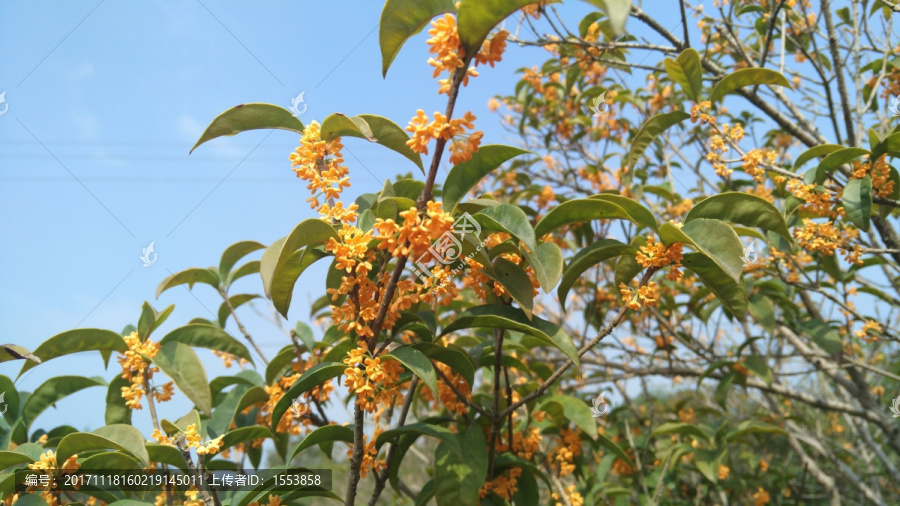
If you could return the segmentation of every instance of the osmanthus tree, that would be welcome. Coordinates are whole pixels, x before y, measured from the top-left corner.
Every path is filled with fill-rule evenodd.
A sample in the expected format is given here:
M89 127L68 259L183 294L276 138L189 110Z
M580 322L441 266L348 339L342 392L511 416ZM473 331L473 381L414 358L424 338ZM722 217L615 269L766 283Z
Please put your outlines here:
M888 503L899 491L900 422L891 418L890 397L898 388L896 315L900 242L896 231L900 178L889 162L900 153L900 132L891 129L886 104L900 89L900 72L891 30L892 2L725 2L712 14L680 3L682 36L628 0L591 1L600 9L581 20L566 20L549 4L507 0L387 0L379 32L384 72L409 38L426 27L437 92L448 99L444 112L416 111L406 128L383 116L334 114L305 125L286 110L270 104L243 104L215 118L198 142L253 129L287 129L302 136L289 161L307 187L312 217L269 246L248 240L228 247L216 267L186 269L162 281L157 292L208 285L223 298L216 320L197 318L159 338L152 333L172 314L145 303L137 323L121 332L81 328L54 336L33 351L6 346L0 360L30 359L19 374L62 355L98 350L107 362L116 351L121 371L112 380L75 376L51 378L31 393L17 392L10 378L0 377L8 410L3 412L0 493L7 504L114 503L269 505L315 501L457 505L708 504ZM322 452L342 462L341 445L347 445L345 474L335 475L336 491L305 485L285 493L270 479L254 490L228 491L205 486L185 491L164 490L16 488L16 468L63 475L78 470L163 468L196 476L218 469L307 466ZM508 41L545 47L548 61L523 71L515 93L490 104L507 107L506 123L521 134L521 146L486 144L472 114L457 109L467 82L501 61ZM236 279L259 275L262 293L286 319L298 279L309 269L327 269L326 282L309 313L323 323L323 336L299 322L275 357L265 357L237 313L261 295L231 291ZM388 180L377 194L352 195L352 167L341 156L344 142L376 142L406 157L424 176ZM37 416L61 398L92 386L107 387L106 426L87 433L66 425L47 430L31 427ZM209 380L195 348L208 348L243 371ZM164 401L181 394L196 406L187 414L165 412ZM147 406L154 429L148 436L131 425L135 411ZM629 18L662 39L653 45L626 33ZM330 420L326 407L344 401L352 406L353 420ZM230 318L254 351L224 330ZM618 392L613 410L597 395L612 387ZM436 179L444 155L453 166L444 182ZM689 15L700 30L688 30Z

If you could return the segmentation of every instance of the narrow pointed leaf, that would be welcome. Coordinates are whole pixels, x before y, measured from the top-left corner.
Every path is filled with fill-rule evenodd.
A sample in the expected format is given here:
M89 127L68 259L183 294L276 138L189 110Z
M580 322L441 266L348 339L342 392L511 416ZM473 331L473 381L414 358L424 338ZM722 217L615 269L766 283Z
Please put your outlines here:
M263 103L250 103L239 105L227 110L218 116L212 121L192 148L191 152L200 145L212 139L222 136L232 136L244 131L258 129L282 129L296 132L302 135L304 127L301 121L288 110L276 105Z
M790 88L790 82L780 73L771 69L759 68L747 68L738 70L727 76L717 83L710 95L710 102L716 102L722 98L727 94L746 86L767 84L783 86Z

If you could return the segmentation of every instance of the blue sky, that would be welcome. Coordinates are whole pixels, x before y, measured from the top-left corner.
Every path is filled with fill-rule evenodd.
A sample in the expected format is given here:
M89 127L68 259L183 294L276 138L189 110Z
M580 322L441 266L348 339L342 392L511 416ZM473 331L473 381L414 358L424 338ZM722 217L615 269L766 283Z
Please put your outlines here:
M0 12L5 24L0 36L3 59L0 92L5 90L8 109L0 119L0 236L0 320L4 340L33 349L50 336L74 328L106 328L118 331L137 320L144 299L159 308L175 303L175 312L156 338L196 317L212 318L222 300L207 286L171 290L154 300L156 286L167 274L189 267L215 265L227 245L250 239L267 244L288 233L298 222L315 215L305 202L307 191L291 171L287 157L298 141L295 133L258 131L212 141L188 156L188 151L210 120L227 108L243 102L269 102L288 107L291 99L303 90L308 108L301 118L305 123L335 112L381 114L404 126L418 108L443 111L446 97L437 95L423 34L411 40L396 59L386 79L382 79L377 27L382 2L240 2L206 1L92 2L2 2ZM485 107L490 96L512 92L517 67L541 64L547 57L542 50L511 47L496 69L485 68L462 92L458 109L474 111L487 143L513 143ZM414 170L414 165L393 152L359 139L345 140L352 184L348 197L380 189L383 179ZM104 390L97 388L75 394L41 416L33 427L51 427L64 422L83 428L102 426ZM49 377L66 374L113 376L119 368L114 362L104 374L99 356L94 353L54 361L32 370L19 383L19 390L32 390ZM308 301L324 287L324 276L315 271L306 273L298 285L287 327L299 319L308 320ZM245 308L243 318L268 357L288 342L278 330ZM561 9L573 27L592 7L578 1ZM162 407L162 417L179 417L189 405L181 398ZM210 379L225 372L217 358L201 349ZM154 240L158 259L151 267L142 267L141 250ZM232 293L262 291L256 276L239 281ZM0 373L14 378L22 364L11 362L0 365ZM134 418L144 431L150 426L146 409ZM231 321L228 330L239 336Z

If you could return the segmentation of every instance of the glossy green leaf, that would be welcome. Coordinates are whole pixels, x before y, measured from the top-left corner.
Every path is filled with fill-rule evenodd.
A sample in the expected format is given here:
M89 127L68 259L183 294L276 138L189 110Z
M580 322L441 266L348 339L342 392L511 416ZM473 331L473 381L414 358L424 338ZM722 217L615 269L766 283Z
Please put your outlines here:
M842 203L848 219L854 224L862 230L867 232L870 228L870 219L872 207L872 183L870 175L866 175L863 179L850 179L846 185L842 194Z
M302 394L342 374L347 367L345 364L338 362L323 362L316 365L305 371L296 381L284 394L276 404L272 411L272 425L276 426L293 401Z
M728 275L712 260L707 256L701 253L688 253L683 256L682 263L685 267L693 271L699 276L705 287L709 289L732 315L739 320L743 321L746 315L748 304L746 293L742 284L735 281Z
M533 0L492 0L487 2L479 0L462 0L458 14L458 30L460 42L463 50L466 62L472 59L480 50L484 41L492 29L507 17L523 7L535 3Z
M170 275L161 282L157 289L156 298L162 293L170 288L188 283L188 288L191 289L195 283L202 283L210 285L217 290L220 283L219 276L210 269L190 268L183 271Z
M537 224L534 229L535 236L539 238L565 225L599 219L623 219L632 221L631 216L621 207L609 201L589 198L571 200L563 203L551 209Z
M322 140L329 141L333 138L347 136L357 137L372 141L374 140L371 130L366 122L358 117L350 116L340 113L334 113L326 117L322 122L320 132L320 137Z
M539 404L539 410L545 412L563 425L567 427L568 423L562 421L564 419L573 424L592 438L596 438L597 434L597 419L593 417L591 409L585 401L574 397L560 394L548 396Z
M185 471L187 467L182 457L180 452L176 447L169 445L164 445L152 443L146 443L145 447L147 451L150 462L154 462L166 464Z
M22 421L28 429L32 422L49 407L67 396L84 389L95 386L106 386L106 381L99 377L91 378L80 376L57 376L47 380L35 389L23 404L22 411Z
M777 426L756 420L751 419L740 422L733 431L729 432L724 438L725 442L730 442L748 435L755 434L788 434L785 430ZM767 439L772 436L767 436Z
M658 231L658 224L652 212L648 209L633 199L620 195L609 193L602 193L589 197L592 199L610 202L622 208L630 217L633 222L646 226L654 231Z
M679 84L689 99L694 102L700 102L702 90L702 67L700 55L694 48L688 48L681 53L676 59L666 58L664 63L667 73L671 79Z
M199 347L228 353L253 363L252 357L248 349L223 329L209 325L191 324L173 330L160 340L159 344L164 345L171 342L178 342L193 347Z
M647 237L638 235L631 240L630 246L635 250L621 254L616 262L615 271L614 286L617 287L623 283L627 285L639 273L643 271L644 267L637 263L636 258L636 254L639 248L647 243Z
M402 47L409 38L423 29L428 23L433 18L444 13L456 11L455 3L451 0L419 0L412 2L405 0L386 0L380 17L379 30L379 40L382 57L382 73L386 74L392 62Z
M341 441L352 445L354 438L353 428L348 426L332 425L326 425L316 429L306 436L300 442L292 451L286 462L290 462L298 454L307 448L327 442Z
M442 426L419 422L406 425L399 428L388 430L380 434L376 440L376 447L379 447L399 436L411 434L422 435L427 435L435 438L447 445L450 450L456 455L460 457L464 456L464 449L460 446L456 433Z
M525 270L520 267L516 264L502 257L497 257L493 262L493 270L482 270L487 277L500 284L506 291L520 306L527 318L532 319L533 301L533 288L530 279Z
M712 102L717 102L726 95L739 89L746 86L767 84L783 86L790 88L790 82L780 73L771 69L759 68L746 68L735 71L718 82L711 92L709 100Z
M260 263L260 272L266 296L271 299L280 313L286 318L292 296L294 285L302 272L315 258L314 253L307 257L301 249L308 245L315 245L322 244L330 238L338 238L337 232L331 225L320 219L307 219L299 224L287 237L277 240L266 249Z
M78 432L67 435L59 443L56 454L58 461L63 462L72 455L94 450L117 450L122 451L136 458L146 466L149 462L149 457L145 445L144 438L139 430L129 425L122 424L106 425L90 433Z
M548 241L538 245L535 252L523 251L529 265L533 268L535 275L541 287L545 293L550 293L553 287L558 283L563 272L564 264L563 254L560 248L556 243Z
M823 144L811 148L805 151L799 156L795 162L794 167L795 170L803 166L807 162L813 159L821 156L825 156L838 150L843 149L843 146L834 144Z
M755 227L774 232L791 242L792 238L783 216L779 210L767 200L756 195L739 192L726 192L705 199L694 206L684 218L684 223L686 224L697 218L708 218L729 221L749 227Z
M438 361L450 366L453 371L461 375L470 387L474 385L475 366L470 356L464 350L451 347L447 347L432 343L423 342L411 345L413 348L421 352L430 359Z
M710 442L710 436L700 429L696 424L677 422L665 422L654 429L651 434L651 437L658 437L673 434L679 434L696 438L706 442Z
M444 212L453 213L460 202L482 179L510 159L531 152L510 146L500 145L483 145L473 154L471 159L454 166L450 171L443 185L442 204Z
M840 353L843 348L841 339L838 333L831 326L819 319L810 319L800 324L801 331L811 338L816 345L827 353L833 355Z
M517 206L509 204L500 204L500 205L483 209L472 217L485 228L496 231L504 232L512 236L523 243L529 250L535 251L537 247L534 231L525 212Z
M222 446L219 450L224 450L238 444L264 438L273 438L274 434L267 427L259 426L248 426L246 427L240 427L229 431L222 436Z
M739 281L743 272L743 263L742 259L744 248L743 244L732 227L717 219L697 218L679 228L670 223L663 224L660 228L660 240L668 246L675 242L681 242L708 257L725 273L735 282Z
M32 353L39 358L40 362L28 361L19 372L19 378L24 373L39 363L46 362L52 359L71 354L86 351L113 351L124 352L127 348L122 336L112 331L100 329L75 329L58 334L45 341Z
M191 150L191 152L200 145L212 139L222 136L232 136L244 131L258 129L281 129L303 134L304 127L301 121L288 110L276 105L263 103L249 103L239 105L227 110L215 118L208 126Z
M481 427L474 425L468 428L464 433L454 437L459 439L457 445L462 448L462 457L454 451L454 446L442 441L435 450L434 479L434 497L438 506L458 506L479 504L479 491L487 475L487 444Z
M131 386L130 381L117 374L110 382L107 390L105 412L104 417L106 425L119 424L131 424L132 410L126 404L126 399L123 398L121 388Z
M412 372L421 379L428 388L433 392L438 392L437 383L437 377L433 365L426 355L411 346L401 346L386 354L385 357L392 357L402 363L404 367Z
M30 464L35 462L35 459L27 455L21 453L10 451L0 451L0 469L5 469L9 467L24 464Z
M631 146L628 153L622 160L622 167L632 169L652 142L658 138L660 134L672 126L690 117L690 114L683 111L673 111L675 112L663 113L654 116L645 122L641 127L631 142Z
M169 341L162 345L157 354L152 359L153 364L159 367L161 371L172 379L176 387L204 413L208 415L211 413L211 393L205 369L197 354L189 345L176 341Z
M563 309L569 291L580 276L586 271L597 264L626 253L633 252L634 248L614 239L602 239L577 252L570 260L563 273L562 281L558 289L558 296Z
M828 174L832 172L839 167L853 160L869 153L867 149L851 147L852 148L844 148L833 152L827 155L820 163L816 169L815 174L815 180L817 184L823 184Z
M580 370L580 363L577 350L570 336L559 326L535 316L530 321L521 309L508 306L489 304L470 308L464 311L449 325L444 328L442 335L462 329L475 328L499 328L521 332L538 338L562 351Z
M363 114L356 117L366 122L373 138L374 142L386 147L400 154L413 162L420 170L424 175L424 168L421 156L413 151L406 143L410 138L407 132L401 127L392 121L381 116L367 114Z
M219 267L219 276L224 279L227 279L230 272L234 265L248 254L265 248L264 244L254 241L242 241L231 245L224 251L221 257Z

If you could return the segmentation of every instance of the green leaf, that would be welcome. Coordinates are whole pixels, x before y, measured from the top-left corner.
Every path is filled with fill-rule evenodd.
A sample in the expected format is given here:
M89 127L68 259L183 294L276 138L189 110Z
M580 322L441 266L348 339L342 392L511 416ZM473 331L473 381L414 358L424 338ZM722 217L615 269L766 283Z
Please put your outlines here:
M775 308L770 298L761 293L757 293L749 298L749 311L754 320L762 326L766 330L770 332L774 331L776 325Z
M224 450L240 443L252 441L257 439L268 438L275 438L274 434L267 427L259 426L248 426L246 427L240 427L227 432L222 437L222 446L219 450Z
M244 131L259 129L281 129L303 134L304 127L301 121L288 110L276 105L261 103L249 103L239 105L227 110L215 118L208 126L191 150L191 152L200 145L212 139L222 136L232 136Z
M272 411L272 422L273 427L277 425L293 401L302 394L323 383L341 375L347 367L345 364L338 362L318 363L306 371L296 381L284 394L276 404Z
M340 113L333 113L324 119L321 125L320 138L325 141L329 141L335 138L346 136L357 137L372 141L374 140L371 130L365 121L357 117L350 116Z
M30 360L36 364L40 364L42 360L24 347L13 344L4 344L0 346L0 363L13 360Z
M609 201L590 198L570 200L551 209L537 224L534 229L535 236L539 238L565 225L599 219L622 219L633 221L632 217L621 207Z
M812 159L817 157L824 156L844 148L843 146L834 144L823 144L811 148L802 153L795 162L794 167L795 170L799 168Z
M733 228L723 222L716 219L697 218L686 224L681 229L670 223L663 224L660 228L660 240L668 246L675 242L682 242L711 259L726 274L735 282L739 281L743 272L743 263L741 259L743 255L744 247Z
M527 216L523 210L517 206L509 204L500 204L500 205L483 209L474 215L473 218L486 228L492 230L504 232L509 234L521 242L531 251L535 251L537 247L535 237L535 233L531 226Z
M790 82L780 73L771 69L759 68L747 68L738 70L727 76L717 83L710 95L710 102L717 102L727 94L745 86L766 84L784 86L790 88Z
M256 294L239 294L229 297L228 303L224 302L220 305L218 312L218 319L219 325L223 328L225 328L228 319L231 314L231 309L229 309L229 302L233 309L236 309L245 303L255 299L260 298L260 296Z
M149 458L143 437L139 430L129 425L122 424L106 425L90 433L80 432L73 433L64 437L58 445L56 455L59 462L63 462L72 455L93 450L106 450L110 449L122 451L134 457L145 465L149 464Z
M380 434L376 440L376 447L380 448L384 444L392 441L396 437L409 434L426 435L436 438L446 445L451 452L459 457L464 457L464 450L461 446L456 433L442 426L419 422L406 425L402 427L386 431Z
M253 252L265 248L264 244L254 241L241 241L229 246L223 253L220 260L219 269L219 275L223 279L227 279L230 272L234 265L245 256Z
M421 352L430 359L438 361L450 366L453 371L461 375L471 388L474 384L475 366L470 356L464 351L455 348L442 346L434 343L423 342L411 345L413 348Z
M86 351L106 351L110 353L114 351L123 352L128 348L122 336L112 331L100 329L75 329L58 334L45 341L32 353L39 358L38 362L31 361L26 363L20 371L18 377L38 364L52 359L71 354ZM17 350L15 354L21 354ZM11 350L6 350L8 354Z
M193 347L199 347L231 354L253 363L249 349L223 329L209 325L199 324L190 324L173 330L159 341L160 346L172 342L177 342Z
M667 422L662 424L652 431L651 436L653 438L665 435L674 434L679 434L687 436L692 436L707 442L710 442L710 437L695 424L676 422Z
M632 0L587 0L591 3L596 4L601 1L605 6L611 29L615 37L619 37L625 33L625 27L632 5Z
M12 466L23 464L30 464L35 462L35 459L25 454L11 451L0 451L0 469L5 469Z
M478 0L462 0L458 14L458 28L460 43L463 49L466 63L470 61L480 50L484 41L492 29L507 17L523 7L535 3L534 0L493 0L486 2Z
M552 395L545 398L538 409L545 412L555 419L561 422L563 418L566 419L592 438L596 438L597 434L597 421L592 415L592 411L586 402L582 400L571 396L561 395Z
M537 279L545 293L550 293L553 287L558 283L563 272L564 265L563 254L560 248L556 243L547 241L538 245L536 251L533 253L525 249L523 252L530 266L531 264Z
M299 251L305 246L322 244L330 238L338 238L337 232L331 225L320 219L307 219L299 224L287 237L277 240L266 249L260 263L260 272L266 296L271 299L279 312L286 318L292 296L294 286L301 273L316 259L315 255L306 258L305 252Z
M756 227L777 233L789 241L793 240L783 216L777 208L764 198L752 194L737 192L726 192L705 199L694 206L684 218L684 223L686 224L697 218L709 218L734 222L749 227Z
M211 393L205 370L202 363L196 353L189 345L175 341L171 341L162 345L160 349L152 360L153 364L159 367L162 372L171 378L177 387L196 405L199 410L208 415L211 413Z
M307 350L312 350L315 345L315 339L312 328L306 323L301 321L297 323L295 328L295 332L303 344L306 346Z
M434 479L434 497L438 506L452 506L473 505L479 503L479 491L487 476L487 445L484 434L480 426L473 424L466 432L457 436L459 445L464 453L462 457L453 452L453 447L443 440L435 450Z
M590 197L591 199L607 201L617 205L623 209L630 217L632 221L638 224L645 225L654 231L658 231L658 224L652 212L648 209L633 199L620 195L609 193L601 193Z
M499 328L521 332L538 338L562 351L580 370L580 363L577 350L570 336L559 326L535 316L530 321L521 309L515 308L509 306L489 304L470 308L461 313L452 323L443 329L442 336L460 329L475 328Z
M164 463L185 471L187 468L186 464L183 459L179 450L173 446L150 443L146 443L145 448L147 449L150 462Z
M131 424L132 410L126 404L126 400L122 396L121 387L130 386L130 381L124 378L120 375L116 375L110 382L107 391L105 413L105 422L107 425L118 424Z
M386 0L381 15L379 26L379 40L382 57L382 71L385 76L392 62L402 47L409 38L422 30L431 19L444 13L457 11L453 0L417 0L413 3L406 0Z
M413 162L420 170L424 175L424 168L421 156L413 151L406 143L410 138L404 129L389 119L375 115L363 114L356 117L365 121L368 126L372 136L371 140L400 154Z
M628 252L633 252L634 248L614 239L602 239L577 252L569 262L563 273L562 281L557 291L560 303L564 307L569 290L583 273L595 265Z
M600 445L613 452L614 455L629 465L634 465L633 461L621 447L606 436L602 434L597 434L597 443Z
M872 184L870 175L866 175L863 179L850 179L846 185L842 194L842 202L848 219L854 224L862 230L868 232L870 228L870 218L872 206Z
M160 294L172 287L187 284L190 290L196 282L207 284L218 290L220 282L219 276L210 269L190 268L185 270L171 275L164 279L157 288L156 297L158 299Z
M43 498L43 497L37 494L23 494L15 500L12 504L14 506L47 506L47 502ZM149 502L148 504L142 505L140 506L149 506Z
M712 259L701 253L688 253L683 256L682 264L694 272L699 276L705 287L709 289L732 315L739 320L743 321L747 311L748 304L745 290L742 284L736 282L719 267Z
M409 346L401 346L386 354L385 357L392 357L396 359L408 369L418 376L432 392L438 392L437 383L437 377L433 365L426 355L414 348Z
M238 279L251 274L258 274L260 269L260 261L254 260L244 264L238 268L229 273L229 278L227 281L227 285L231 285Z
M765 357L756 355L746 356L743 363L748 370L761 378L769 385L771 385L773 378L773 374L766 361Z
M617 287L622 283L629 284L633 278L645 268L636 262L636 253L639 248L647 243L647 237L638 235L631 240L630 245L634 251L630 251L625 254L621 254L618 259L615 266L615 273L614 286ZM560 299L563 304L565 303Z
M326 425L316 429L308 435L293 449L287 461L288 463L298 454L304 450L312 446L327 442L341 441L352 445L354 438L353 428L348 426L332 425Z
M777 426L766 423L756 420L751 419L740 422L735 429L727 434L724 439L726 443L751 434L788 434L785 430Z
M690 114L683 111L674 111L674 112L658 114L646 121L641 127L635 136L631 143L631 147L628 153L622 161L622 167L633 169L635 164L643 155L649 145L663 132L672 126L690 117Z
M820 163L816 169L815 178L817 184L823 184L828 174L840 166L869 153L867 149L851 147L852 148L844 148L833 152L827 155Z
M488 277L501 285L519 305L524 312L527 318L532 319L533 299L533 288L530 279L524 269L523 269L516 264L504 258L498 256L493 263L493 271L485 270L481 271Z
M688 48L681 53L676 59L668 58L663 61L668 74L671 79L679 84L689 99L694 102L700 102L702 90L702 67L700 55L694 48Z
M443 210L448 213L453 213L462 199L470 191L486 176L510 159L531 152L510 146L500 145L483 145L473 154L471 159L455 166L451 169L443 185L442 203Z
M26 429L30 427L31 423L44 411L52 405L71 394L92 386L106 386L106 381L99 377L91 378L79 376L58 376L49 379L35 389L25 402L22 409L22 419Z
M835 330L822 320L816 319L811 319L799 324L803 333L811 337L814 343L826 352L832 355L839 354L842 350L842 344L840 336Z

